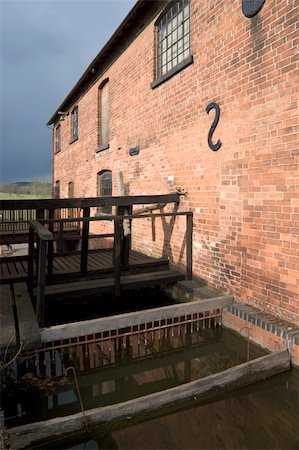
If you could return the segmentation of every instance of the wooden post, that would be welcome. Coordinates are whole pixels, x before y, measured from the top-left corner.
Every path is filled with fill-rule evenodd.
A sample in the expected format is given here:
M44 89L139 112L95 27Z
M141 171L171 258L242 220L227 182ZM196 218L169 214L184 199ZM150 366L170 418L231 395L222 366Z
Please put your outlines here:
M81 267L80 269L82 273L86 273L87 272L88 262L88 255L89 235L89 222L87 221L83 221L82 230L81 254ZM83 208L83 218L88 218L90 215L90 207L87 207Z
M34 230L31 225L30 227L29 225L29 234L28 255L28 288L31 299L33 296L33 292L34 272L34 238L35 234Z
M120 277L121 255L121 222L119 219L115 219L114 222L114 274L115 294L116 298L120 296Z
M64 251L64 237L63 222L60 222L59 225L59 251L63 253Z
M46 264L47 241L40 239L39 250L38 278L37 287L37 299L36 314L39 325L43 328L44 323L45 289Z
M127 270L129 267L129 260L131 245L131 220L125 218L122 223L121 246L121 263ZM119 172L117 175L118 192L120 196L125 196L125 191L123 177L123 173ZM133 209L132 205L128 206L119 206L117 209L117 215L128 215L132 214L132 209Z
M48 276L51 278L53 275L53 261L54 247L54 243L53 241L49 241L48 248L48 268L47 266L48 272ZM50 209L49 212L49 219L54 219L55 211L54 209ZM54 231L54 223L49 223L49 230L52 234Z
M124 267L124 268L128 269L129 267L129 262L131 246L131 240L132 220L130 219L124 219L123 224L123 232L122 253L122 261L121 261ZM132 214L132 206L129 206L125 208L125 214L130 215Z
M194 214L190 213L186 215L186 276L187 280L192 280L192 243L193 223L193 215Z

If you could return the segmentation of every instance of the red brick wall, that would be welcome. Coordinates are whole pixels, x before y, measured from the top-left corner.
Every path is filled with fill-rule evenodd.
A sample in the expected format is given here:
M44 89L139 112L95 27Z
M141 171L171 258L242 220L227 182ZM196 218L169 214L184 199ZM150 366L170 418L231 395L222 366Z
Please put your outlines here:
M191 0L191 40L194 63L155 89L151 89L150 84L153 80L154 54L154 21L144 29L118 59L79 101L79 140L70 145L70 114L62 123L62 151L54 157L54 180L60 179L61 196L67 196L68 181L75 181L75 196L96 196L97 172L109 168L113 173L113 193L117 195L117 172L122 171L128 194L154 194L170 192L179 186L187 191L187 196L181 201L180 210L194 210L194 274L211 284L235 295L236 299L270 311L287 320L299 323L298 280L298 220L299 216L298 183L298 26L298 4L292 0L268 0L257 17L248 20L242 15L240 0ZM153 254L168 252L175 264L184 265L184 220L179 218L174 225L168 218L162 228L169 234L164 238L160 233L158 219ZM98 86L109 77L110 127L110 149L96 153L98 145ZM219 151L213 152L207 144L207 136L215 113L206 114L205 107L214 100L222 107L220 121L213 140L221 139L222 145ZM151 221L144 220L143 237L139 244L149 251L152 247ZM128 156L129 147L140 146L139 156ZM158 244L163 244L164 250L158 248Z

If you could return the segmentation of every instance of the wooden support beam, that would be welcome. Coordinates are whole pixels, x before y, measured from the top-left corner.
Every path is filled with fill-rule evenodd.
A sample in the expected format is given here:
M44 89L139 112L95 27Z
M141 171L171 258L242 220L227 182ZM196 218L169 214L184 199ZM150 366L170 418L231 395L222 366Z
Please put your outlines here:
M46 272L47 250L47 241L40 239L39 246L38 274L37 289L37 297L36 314L38 322L42 327L44 324L44 319L45 297L45 292Z
M192 280L192 268L193 254L192 256L193 250L192 246L193 226L193 215L194 214L190 213L186 216L186 267L186 276L187 280Z
M49 241L48 246L48 261L47 270L49 278L51 278L53 275L53 260L54 248L54 244L53 240ZM49 210L49 219L54 219L55 214L55 210L54 209L50 209L52 210ZM53 235L54 231L54 223L49 223L49 230Z
M34 241L35 233L34 228L30 225L29 232L29 236L28 257L28 288L31 299L33 296L33 292L34 272Z
M103 206L119 206L138 205L160 203L178 203L180 199L180 195L175 192L170 194L160 195L149 195L127 196L98 197L90 198L81 198L51 199L20 200L1 200L1 209L5 210L46 209L75 208L96 207Z
M57 325L42 329L41 334L42 342L44 343L62 339L74 338L78 336L83 336L90 334L120 329L146 323L199 313L200 312L211 311L228 306L233 302L233 297L227 295L225 296L220 296L206 300L195 301L171 305L123 314L100 318L68 324Z
M121 257L121 222L118 218L114 222L114 253L113 257L114 265L114 292L116 297L120 297L120 289Z
M88 256L89 236L89 223L88 221L84 221L82 227L82 232L81 253L81 265L80 269L82 273L86 273L87 272L88 262ZM83 210L83 218L88 218L90 215L90 207L85 207Z

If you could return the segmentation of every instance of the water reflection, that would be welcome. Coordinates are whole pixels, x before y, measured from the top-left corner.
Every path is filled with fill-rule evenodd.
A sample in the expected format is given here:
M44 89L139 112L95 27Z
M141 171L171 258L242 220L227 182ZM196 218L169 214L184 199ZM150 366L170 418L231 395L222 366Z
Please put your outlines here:
M299 421L299 371L294 369L290 372L276 376L266 381L234 392L219 400L171 414L152 420L142 422L136 425L115 431L110 434L74 447L64 447L71 450L87 448L94 449L174 449L299 449L298 425Z
M81 395L85 410L122 402L166 389L216 373L246 361L247 342L230 331L219 328L203 329L184 324L170 329L164 328L150 331L141 329L129 335L103 337L99 344L69 344L69 348L58 349L53 353L56 360L55 373L63 374L68 365L75 366ZM13 385L12 389L6 389L3 394L3 401L6 426L10 427L80 412L80 406L77 389L72 378L46 376L53 365L47 351L44 358L40 358L45 369L36 375L31 372L25 374L19 384ZM251 359L265 354L261 348L251 345L250 350Z

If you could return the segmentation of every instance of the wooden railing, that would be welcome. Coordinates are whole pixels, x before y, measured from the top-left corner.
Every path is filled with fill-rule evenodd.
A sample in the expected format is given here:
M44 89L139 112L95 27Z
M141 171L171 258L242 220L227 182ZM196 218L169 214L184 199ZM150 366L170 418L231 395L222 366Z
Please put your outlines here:
M141 214L122 214L107 216L89 217L89 208L84 208L84 218L76 218L76 221L82 223L81 250L80 255L81 259L80 270L82 274L87 273L89 239L93 237L89 233L89 226L91 222L114 221L114 229L113 261L114 271L114 292L116 297L120 296L121 284L121 268L129 268L129 256L131 244L131 233L124 233L124 221L130 221L151 218L150 219L182 216L186 216L186 279L192 279L192 246L193 212L182 212ZM50 279L53 274L53 233L49 230L53 228L54 224L66 224L74 219L49 219L39 221L29 220L29 251L28 274L28 285L30 294L33 295L34 283L34 261L36 265L37 279L37 301L36 312L39 323L43 325L44 319L44 303L46 280L46 274ZM119 208L117 212L123 212Z
M178 193L170 193L172 194L145 196L95 197L96 198L48 199L20 200L0 200L0 243L4 244L23 243L28 243L29 231L28 221L32 220L73 219L63 224L54 222L51 230L56 236L55 241L59 235L61 241L65 231L77 231L78 239L81 224L75 219L89 216L92 210L97 211L100 207L111 206L116 206L120 208L129 207L133 205L147 205L157 203L161 205L168 203L178 203L180 197Z

